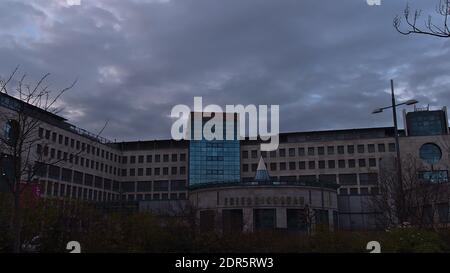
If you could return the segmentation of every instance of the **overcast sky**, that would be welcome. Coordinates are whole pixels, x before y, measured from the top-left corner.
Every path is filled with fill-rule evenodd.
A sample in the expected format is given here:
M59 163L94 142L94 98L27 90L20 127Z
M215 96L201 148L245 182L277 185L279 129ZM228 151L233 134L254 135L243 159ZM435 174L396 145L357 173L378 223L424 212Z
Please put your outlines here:
M81 0L81 6L68 6L65 0L0 0L0 74L3 78L17 66L33 80L47 72L51 73L50 82L53 88L64 87L78 77L76 87L64 96L62 115L75 125L96 132L106 120L110 121L104 133L105 137L120 140L144 140L170 137L170 128L173 121L169 117L172 107L177 104L193 105L193 96L202 96L205 104L280 104L280 128L282 132L381 126L390 126L392 118L390 113L371 115L373 108L390 104L389 79L394 78L399 99L417 98L421 105L450 106L450 73L449 50L450 40L423 36L404 36L397 33L392 26L392 20L396 14L401 14L406 0L382 0L382 6L368 6L365 0L94 0ZM438 0L409 1L412 6L434 8Z

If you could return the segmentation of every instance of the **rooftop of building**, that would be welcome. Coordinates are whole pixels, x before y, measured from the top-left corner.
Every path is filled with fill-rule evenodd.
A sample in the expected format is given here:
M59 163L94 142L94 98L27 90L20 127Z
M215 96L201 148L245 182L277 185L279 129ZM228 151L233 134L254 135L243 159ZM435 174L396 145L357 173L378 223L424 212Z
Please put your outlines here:
M25 105L26 107L27 114L44 122L54 126L71 132L82 136L94 141L105 144L111 143L112 141L83 129L76 126L67 122L67 119L59 115L27 103L3 92L0 92L0 105L5 107L14 111L19 105Z
M175 141L177 140L166 139L139 141L132 141L114 142L71 124L67 122L67 119L61 116L44 110L31 104L27 104L30 110L30 113L44 122L90 139L110 146L122 150L144 150L174 148L188 148L189 140ZM365 139L394 137L394 127L367 127L365 128L337 129L329 130L322 130L295 132L287 132L279 134L279 143L285 143L312 142ZM24 102L14 97L4 93L0 93L0 104L8 108L14 107L17 103L24 104ZM261 143L261 140L254 140L246 139L241 141L241 145L253 145ZM436 111L429 108L423 109L415 109L415 112L420 111ZM405 135L404 130L400 128L399 132L401 136ZM445 108L439 109L444 111Z

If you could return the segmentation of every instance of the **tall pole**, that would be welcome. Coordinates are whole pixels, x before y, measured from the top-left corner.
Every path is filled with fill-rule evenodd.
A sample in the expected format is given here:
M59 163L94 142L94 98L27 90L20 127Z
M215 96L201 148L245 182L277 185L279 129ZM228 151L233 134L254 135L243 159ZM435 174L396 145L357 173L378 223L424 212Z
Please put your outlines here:
M394 131L396 147L396 152L397 158L396 162L397 172L398 194L396 197L397 205L399 205L398 210L398 216L401 225L404 221L404 212L405 200L404 196L403 187L402 170L400 152L399 141L398 126L397 121L396 104L394 90L394 82L391 78L391 89L392 105L393 113L394 127Z

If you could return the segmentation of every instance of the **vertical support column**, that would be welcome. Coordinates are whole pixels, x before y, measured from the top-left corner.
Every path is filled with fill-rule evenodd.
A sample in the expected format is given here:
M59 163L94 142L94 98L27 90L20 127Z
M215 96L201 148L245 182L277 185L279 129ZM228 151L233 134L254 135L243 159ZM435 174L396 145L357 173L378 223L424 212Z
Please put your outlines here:
M252 232L254 224L253 223L253 209L249 208L243 208L243 232Z
M285 229L287 228L287 216L286 209L284 208L276 208L276 228L280 228Z
M334 231L335 230L334 223L334 218L333 211L334 210L330 209L326 212L328 212L329 228L330 231Z

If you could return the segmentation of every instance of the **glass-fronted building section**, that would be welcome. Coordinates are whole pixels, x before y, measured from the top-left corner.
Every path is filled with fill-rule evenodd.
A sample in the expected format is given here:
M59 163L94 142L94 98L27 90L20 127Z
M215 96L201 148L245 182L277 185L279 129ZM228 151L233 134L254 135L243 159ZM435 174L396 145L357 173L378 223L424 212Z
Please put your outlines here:
M406 113L406 124L408 136L423 136L438 135L447 134L448 130L448 124L446 110L445 108L441 110L423 110L411 112Z
M195 128L193 119L190 120L191 126L191 138L189 148L189 185L198 185L208 183L223 183L240 182L240 142L237 136L238 120L235 114L224 114L223 140L206 140L202 134L201 140L195 140L193 136L195 131L202 130L203 126L210 118L202 118L202 128ZM230 122L230 119L233 119L233 140L227 140L226 137L227 122Z

